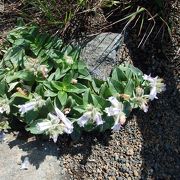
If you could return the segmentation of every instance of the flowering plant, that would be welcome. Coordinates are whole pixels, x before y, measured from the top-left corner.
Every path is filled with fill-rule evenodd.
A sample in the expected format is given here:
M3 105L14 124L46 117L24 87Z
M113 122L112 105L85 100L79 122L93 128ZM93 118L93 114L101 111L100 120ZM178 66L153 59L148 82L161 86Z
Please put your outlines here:
M59 38L40 33L37 27L33 26L28 27L18 27L9 33L7 37L7 45L4 50L4 56L0 64L0 115L4 117L0 122L0 131L8 127L7 123L10 116L14 116L26 124L26 130L34 134L47 134L56 142L59 135L65 133L70 134L73 136L78 136L82 130L87 131L98 130L102 132L107 129L111 129L117 131L125 124L126 120L133 108L139 108L146 112L148 111L148 101L157 99L157 94L165 90L165 86L161 79L143 74L140 70L129 64L124 64L119 66L114 69L110 77L105 81L97 79L91 76L85 64L79 58L80 49L74 49L69 45L65 45Z

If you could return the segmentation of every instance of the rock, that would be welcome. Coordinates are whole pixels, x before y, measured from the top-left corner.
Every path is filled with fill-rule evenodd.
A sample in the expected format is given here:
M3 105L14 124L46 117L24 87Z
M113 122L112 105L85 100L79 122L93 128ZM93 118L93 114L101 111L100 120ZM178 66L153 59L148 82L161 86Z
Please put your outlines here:
M21 165L20 169L22 170L26 170L29 169L30 161L29 163L29 158L27 157L26 156L22 164Z
M87 63L88 68L91 73L91 74L100 79L101 79L105 80L110 74L113 67L117 64L117 60L116 55L118 49L122 44L122 35L117 33L102 33L96 36L96 37L86 44L82 50L80 57L83 60Z
M112 176L107 179L109 180L116 180L116 177L114 176Z
M134 152L132 148L128 150L126 154L129 156L133 156Z
M134 176L139 176L139 172L138 174L137 170L134 170L133 172Z
M115 161L118 161L119 159L119 155L116 153L114 156Z
M2 143L4 141L5 137L5 133L2 131L0 131L0 143Z

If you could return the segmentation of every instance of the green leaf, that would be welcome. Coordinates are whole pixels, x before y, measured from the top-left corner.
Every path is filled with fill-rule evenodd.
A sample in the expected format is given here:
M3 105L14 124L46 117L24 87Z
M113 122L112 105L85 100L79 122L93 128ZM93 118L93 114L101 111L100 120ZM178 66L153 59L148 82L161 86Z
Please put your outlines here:
M37 118L39 114L38 111L29 111L26 113L25 114L24 119L25 117L24 122L28 124L34 121L35 119L36 121L36 117Z
M59 91L58 94L58 98L61 103L62 107L63 106L66 104L67 98L67 93L63 91Z
M117 94L125 92L124 91L124 87L122 83L113 79L109 79L111 80L108 80L109 90L113 96L114 95Z
M107 101L103 98L99 96L95 95L92 95L93 101L93 103L96 107L101 108L103 109L107 107Z
M6 94L7 86L6 82L5 81L1 81L3 82L0 82L0 94L1 96L5 94Z
M60 68L57 68L54 75L55 77L55 79L56 81L60 79L64 76L65 76L65 73L62 74Z
M75 101L76 103L80 105L83 104L83 100L82 97L79 97L81 96L74 93L69 93Z
M133 92L135 87L133 82L130 78L125 88L124 93L130 95L131 96Z
M63 82L67 84L71 83L73 76L73 72L71 71L65 75L63 79Z
M93 104L93 99L89 89L83 94L83 103L86 104Z
M100 96L101 96L106 99L111 96L112 96L112 94L106 81L103 85L102 83L102 85L99 92Z
M44 119L39 119L34 122L29 124L27 128L26 126L26 130L31 132L33 134L41 134L43 133L39 131L37 127L37 123L44 122Z
M36 86L35 92L41 96L44 96L44 88L43 84L40 84Z
M112 73L112 79L113 79L117 81L126 81L127 79L126 75L124 73L121 69L122 68L115 68Z
M79 83L75 84L77 85L68 84L65 86L65 90L66 92L75 93L79 94L85 92L87 89L87 87Z
M25 70L20 70L22 71L14 72L9 72L9 75L8 73L6 79L7 83L9 83L17 79L20 79L21 80L33 82L35 78L34 74L32 72Z
M64 83L57 81L51 81L51 86L59 91L63 90L62 91L64 90L64 92L66 88Z
M53 97L57 96L57 93L54 92L50 90L46 90L44 93L44 96L47 97Z
M104 82L105 81L101 80L94 78L94 80L92 82L92 86L95 92L98 93L99 93L100 88Z
M83 114L84 113L86 108L85 107L84 105L81 105L73 107L73 111L74 110L80 113L81 114Z

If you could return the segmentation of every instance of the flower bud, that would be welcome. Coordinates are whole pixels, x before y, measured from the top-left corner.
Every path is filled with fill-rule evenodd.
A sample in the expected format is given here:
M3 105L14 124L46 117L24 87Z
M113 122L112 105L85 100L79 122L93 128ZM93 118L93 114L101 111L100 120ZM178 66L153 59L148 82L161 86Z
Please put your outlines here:
M124 113L121 113L119 119L120 124L123 125L124 125L126 121L126 117Z
M136 90L136 96L140 97L143 96L144 92L144 91L141 87L137 87Z
M119 94L119 96L125 100L129 100L130 98L131 97L127 94Z
M73 84L77 84L79 82L75 79L72 79L71 82Z

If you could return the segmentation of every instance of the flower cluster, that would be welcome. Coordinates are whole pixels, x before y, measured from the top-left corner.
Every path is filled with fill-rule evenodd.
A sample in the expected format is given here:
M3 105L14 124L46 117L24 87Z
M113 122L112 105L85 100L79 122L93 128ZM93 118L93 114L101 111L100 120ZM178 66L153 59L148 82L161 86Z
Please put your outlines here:
M45 132L50 135L50 139L51 137L55 143L56 142L59 134L63 134L64 132L68 134L71 134L73 132L73 128L74 128L72 123L56 106L55 109L55 114L49 113L48 114L49 119L46 119L42 122L37 123L37 127L38 131L42 133Z

